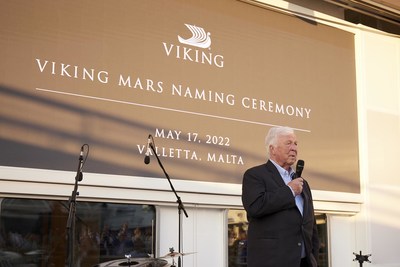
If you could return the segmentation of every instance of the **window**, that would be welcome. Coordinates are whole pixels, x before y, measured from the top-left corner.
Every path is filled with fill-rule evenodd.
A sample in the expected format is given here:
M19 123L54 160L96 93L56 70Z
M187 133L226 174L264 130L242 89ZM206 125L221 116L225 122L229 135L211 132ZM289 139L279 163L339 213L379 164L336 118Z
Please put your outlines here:
M248 224L245 210L229 210L228 215L228 267L243 267L247 266L247 260L246 262L247 252L247 232ZM315 214L318 229L320 244L320 249L319 253L318 266L323 267L329 267L328 258L327 228L327 222L325 214Z
M155 210L154 206L142 205L84 202L77 202L76 209L74 256L74 267L92 267L100 263L120 260L127 261L126 257L131 257L132 263L137 258L151 261L150 257L154 250L154 241ZM0 200L0 266L19 266L23 267L46 266L65 266L66 259L69 254L66 229L69 210L68 201L37 200L31 199L15 199L7 198Z

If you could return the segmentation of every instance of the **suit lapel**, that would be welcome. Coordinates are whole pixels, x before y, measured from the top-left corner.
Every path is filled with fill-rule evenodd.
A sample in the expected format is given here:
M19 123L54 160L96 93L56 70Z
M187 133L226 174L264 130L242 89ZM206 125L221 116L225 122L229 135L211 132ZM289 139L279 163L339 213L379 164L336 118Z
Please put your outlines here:
M304 181L304 185L302 195L304 201L303 202L303 219L307 213L308 215L309 203L310 197L308 193L309 191L308 185L306 181Z
M267 169L273 174L272 177L275 182L280 186L285 186L285 182L283 180L279 172L273 163L272 163L269 159L266 164Z

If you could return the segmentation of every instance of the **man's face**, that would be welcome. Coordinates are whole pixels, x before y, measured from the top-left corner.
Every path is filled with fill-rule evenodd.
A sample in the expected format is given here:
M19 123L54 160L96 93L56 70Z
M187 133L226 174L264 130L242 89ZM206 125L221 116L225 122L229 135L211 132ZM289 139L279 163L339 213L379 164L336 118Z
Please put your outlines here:
M295 163L297 159L297 139L295 135L293 134L290 134L286 135L282 135L278 137L277 147L271 147L270 153L271 157L272 161L273 160L282 167L286 169L287 169Z

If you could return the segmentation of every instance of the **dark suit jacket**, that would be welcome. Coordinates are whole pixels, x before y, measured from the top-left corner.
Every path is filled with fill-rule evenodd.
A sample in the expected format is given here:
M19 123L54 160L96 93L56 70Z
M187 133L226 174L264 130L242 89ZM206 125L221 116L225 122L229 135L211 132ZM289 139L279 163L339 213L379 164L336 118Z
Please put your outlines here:
M304 181L303 192L304 204L303 217L295 204L295 199L291 190L284 182L280 174L274 164L270 160L265 164L248 169L244 174L242 189L242 201L249 220L247 260L248 267L296 267L300 266L301 256L301 243L304 239L307 259L309 260L309 266L316 267L317 265L319 244L311 192L308 183Z

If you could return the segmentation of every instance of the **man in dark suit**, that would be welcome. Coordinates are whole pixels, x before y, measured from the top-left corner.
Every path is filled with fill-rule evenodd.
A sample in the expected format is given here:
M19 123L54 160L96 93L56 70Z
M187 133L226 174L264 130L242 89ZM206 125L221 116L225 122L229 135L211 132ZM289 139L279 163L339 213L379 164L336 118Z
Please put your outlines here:
M275 127L270 129L266 138L266 145L269 156L269 160L264 164L250 168L244 173L242 189L242 201L249 220L247 247L247 267L317 267L319 244L311 192L308 183L301 177L296 178L292 166L297 160L297 139L293 129L288 127Z

